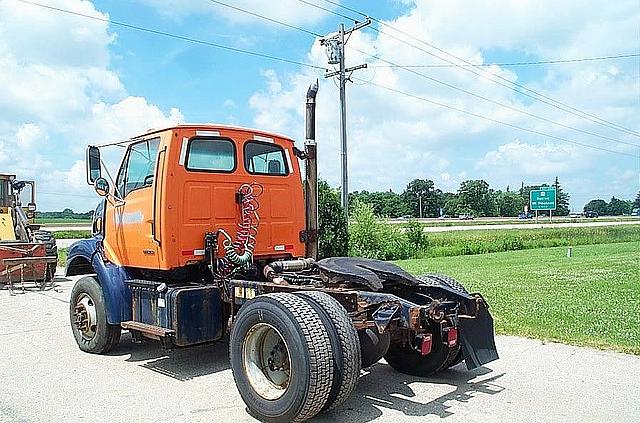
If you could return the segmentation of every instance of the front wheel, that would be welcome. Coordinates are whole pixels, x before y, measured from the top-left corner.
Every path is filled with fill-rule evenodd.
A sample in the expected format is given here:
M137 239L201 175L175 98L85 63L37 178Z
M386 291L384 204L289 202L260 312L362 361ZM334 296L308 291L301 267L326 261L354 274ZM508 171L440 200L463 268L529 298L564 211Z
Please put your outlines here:
M251 414L261 420L282 422L301 421L311 418L323 409L330 395L334 374L331 343L324 325L317 311L303 299L295 295L286 293L273 293L259 296L244 304L235 320L230 339L230 358L233 375L240 394Z
M104 296L102 288L94 277L88 276L78 280L72 289L70 303L70 318L73 335L80 349L86 352L98 354L103 354L113 349L120 339L121 329L120 325L111 325L107 322Z

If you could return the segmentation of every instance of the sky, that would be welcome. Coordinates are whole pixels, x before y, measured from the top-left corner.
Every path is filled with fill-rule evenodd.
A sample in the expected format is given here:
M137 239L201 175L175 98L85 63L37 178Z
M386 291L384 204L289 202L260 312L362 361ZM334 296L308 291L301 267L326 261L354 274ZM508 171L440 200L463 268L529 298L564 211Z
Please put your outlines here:
M0 171L38 182L38 209L89 211L99 199L86 183L84 157L86 145L127 139L150 129L188 122L214 122L258 128L288 135L302 145L304 134L304 95L309 84L319 78L317 139L320 177L337 187L340 183L339 93L334 79L323 78L328 59L317 35L333 34L341 23L349 27L362 18L355 10L376 18L372 25L351 34L345 51L347 67L364 63L369 67L355 72L347 88L349 190L401 192L412 178L431 179L441 190L455 192L462 180L485 179L495 190L553 182L556 176L571 198L571 208L578 211L589 199L634 198L640 187L640 5L638 1L460 0L437 1L415 0L344 1L308 0L222 0L254 14L244 13L208 0L29 0L84 15L73 15L16 0L0 0ZM508 66L513 63L628 55L636 57L524 66ZM296 64L215 48L211 43L286 59ZM118 22L205 42L191 42L115 24ZM114 148L107 155L112 174L116 172L122 149ZM287 24L281 26L258 15Z

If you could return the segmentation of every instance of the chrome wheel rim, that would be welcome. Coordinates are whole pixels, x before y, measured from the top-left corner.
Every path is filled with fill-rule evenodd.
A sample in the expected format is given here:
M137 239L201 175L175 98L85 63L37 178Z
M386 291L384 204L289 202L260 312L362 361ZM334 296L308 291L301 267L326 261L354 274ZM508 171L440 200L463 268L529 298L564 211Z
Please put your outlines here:
M88 340L93 339L96 333L97 319L95 304L91 296L86 293L83 293L78 296L74 310L74 324L82 335L82 337Z
M244 340L242 353L244 370L250 384L256 393L266 400L275 400L283 396L288 388L291 374L290 355L286 342L278 330L274 327L266 323L258 323L249 330Z

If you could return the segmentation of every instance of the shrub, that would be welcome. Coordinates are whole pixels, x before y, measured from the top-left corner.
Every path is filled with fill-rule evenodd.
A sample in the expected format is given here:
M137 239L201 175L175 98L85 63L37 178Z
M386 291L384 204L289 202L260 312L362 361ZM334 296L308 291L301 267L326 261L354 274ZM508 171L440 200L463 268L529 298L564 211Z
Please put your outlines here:
M340 197L338 191L331 188L326 181L318 180L318 214L319 258L346 256L348 253L348 242L347 223L344 215L343 208L340 203Z
M351 222L349 226L349 254L353 256L384 260L393 260L417 257L418 249L401 230L398 226L384 222L375 216L372 205L356 201L352 206Z

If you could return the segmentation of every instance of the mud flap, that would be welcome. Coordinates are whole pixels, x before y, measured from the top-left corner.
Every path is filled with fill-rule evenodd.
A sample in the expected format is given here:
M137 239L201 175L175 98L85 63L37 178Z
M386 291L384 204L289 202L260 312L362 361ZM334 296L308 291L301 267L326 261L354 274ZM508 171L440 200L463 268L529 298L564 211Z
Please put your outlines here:
M493 324L493 319L487 309L485 304L480 303L478 306L478 312L476 318L460 318L459 323L460 333L462 340L462 345L463 353L467 367L470 370L481 366L499 358L495 344Z

